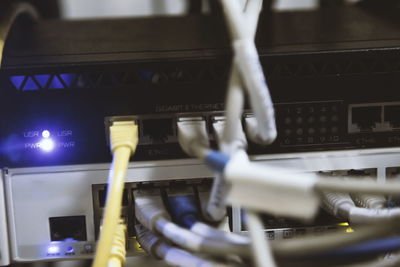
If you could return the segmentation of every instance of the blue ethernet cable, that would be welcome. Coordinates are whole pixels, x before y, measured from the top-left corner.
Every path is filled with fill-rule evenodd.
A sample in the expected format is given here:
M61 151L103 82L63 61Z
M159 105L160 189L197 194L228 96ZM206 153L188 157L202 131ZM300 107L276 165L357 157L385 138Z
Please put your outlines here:
M195 200L193 195L180 195L176 196L169 196L168 201L171 213L172 218L179 224L187 228L192 227L198 219L198 211Z
M349 257L364 256L370 256L376 254L388 253L391 252L400 251L400 237L391 237L387 238L369 241L362 243L333 250L312 256L308 255L315 258L324 259L333 259Z

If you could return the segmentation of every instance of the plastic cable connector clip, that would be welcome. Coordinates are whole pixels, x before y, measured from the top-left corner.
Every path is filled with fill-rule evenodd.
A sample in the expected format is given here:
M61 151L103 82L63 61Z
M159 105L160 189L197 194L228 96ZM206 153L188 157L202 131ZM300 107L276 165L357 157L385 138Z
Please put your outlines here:
M229 157L228 157L221 153L216 151L211 151L209 152L208 152L205 158L205 161L210 168L214 170L219 172L223 172L225 168L225 167L229 161Z
M287 170L253 164L249 162L244 152L238 152L229 162L225 168L224 174L227 180L231 185L231 189L228 193L227 199L230 204L257 211L264 212L279 216L284 216L306 220L311 220L319 208L319 196L314 190L314 186L317 180L317 176L310 174L302 174L291 172Z
M126 146L130 148L132 152L133 153L136 149L136 148L138 141L138 127L135 123L134 121L115 121L110 128L111 149L113 152L117 148L121 146Z
M142 225L151 230L154 230L155 222L161 217L169 219L169 216L165 209L160 195L157 196L157 192L144 193L145 195L138 191L134 191L135 201L135 214L137 219Z
M155 251L157 246L161 243L160 239L153 235L150 230L141 225L136 225L135 228L137 236L137 239L141 247L148 253L157 258L158 258L157 254Z
M188 155L197 157L201 158L204 156L203 151L209 148L209 142L206 123L202 118L201 120L197 119L185 118L185 120L178 120L178 141L182 148Z

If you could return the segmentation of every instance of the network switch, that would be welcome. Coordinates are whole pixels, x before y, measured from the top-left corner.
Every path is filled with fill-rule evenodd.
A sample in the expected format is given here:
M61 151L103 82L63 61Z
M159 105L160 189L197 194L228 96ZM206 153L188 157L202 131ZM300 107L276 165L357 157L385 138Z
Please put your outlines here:
M132 257L145 255L137 240L137 225L140 220L135 205L138 189L155 189L164 202L182 186L192 188L196 203L201 206L200 194L209 194L213 173L202 161L188 158L178 142L178 124L188 117L204 123L211 149L219 147L213 125L224 120L224 100L228 75L232 65L229 38L221 18L198 16L183 18L134 19L83 21L40 21L27 27L15 24L5 46L3 65L0 71L0 97L7 100L0 107L0 164L3 171L0 183L0 264L8 264L10 259L17 262L50 261L94 258L97 242L107 227L103 220L111 155L108 142L110 122L128 118L138 125L139 142L132 161L129 165L122 199L121 218L127 227L126 240L127 255ZM368 176L380 182L397 178L400 167L400 122L397 118L400 102L398 93L400 57L399 18L389 24L360 7L341 9L329 9L316 12L279 13L261 19L256 41L261 63L274 102L278 136L273 144L264 147L248 140L248 151L251 161L261 165L283 168L303 175L318 173L327 176ZM265 234L271 242L334 231L352 231L347 222L321 210L312 223L289 220L267 214L262 216ZM226 220L234 233L246 234L245 216L241 208L252 208L229 206ZM248 129L245 122L254 116L247 102L242 117L245 133ZM315 208L320 197L309 186L306 197L315 194ZM217 152L210 152L224 159L224 168L233 163ZM340 15L334 26L323 23ZM388 198L388 204L398 205L400 199ZM66 45L65 37L75 46Z
M104 191L108 173L108 164L83 165L8 169L4 174L7 193L8 218L13 261L23 261L52 260L86 258L93 258L104 200ZM273 166L282 167L308 173L320 171L328 172L334 170L343 175L351 169L374 169L368 174L375 175L379 181L385 181L387 171L389 176L395 176L395 167L400 167L400 149L374 149L303 153L294 153L270 155L256 155L251 158L256 162ZM201 184L205 178L212 177L212 172L198 160L190 159L180 160L148 161L132 163L128 171L122 215L131 229L128 233L128 255L133 256L144 255L135 238L135 232L131 227L135 223L134 216L132 191L139 184L149 184L166 187L173 181L179 181L195 185ZM305 233L320 234L326 231L338 231L347 229L346 225L340 225L341 221L324 216L312 224L306 225L278 219L265 218L266 232L271 240L287 239ZM240 208L233 207L229 215L233 231L240 233L245 230ZM68 223L69 227L62 227Z
M204 17L133 19L97 21L41 21L28 27L15 26L11 31L4 50L3 65L0 73L1 97L8 100L1 106L1 163L7 167L25 167L99 163L110 162L104 127L104 118L110 116L151 115L140 121L141 141L134 160L154 160L186 157L177 143L174 117L179 113L195 113L205 117L211 112L223 112L227 77L231 63L228 37L222 18ZM389 23L361 8L347 7L320 11L280 13L261 18L256 42L262 64L276 109L278 129L278 138L271 147L261 147L250 144L250 154L281 153L399 146L398 132L399 124L395 117L400 99L398 93L400 36L398 30L399 20ZM337 22L330 26L324 22L327 17ZM373 103L386 103L383 111ZM66 46L64 41L66 37L75 46Z

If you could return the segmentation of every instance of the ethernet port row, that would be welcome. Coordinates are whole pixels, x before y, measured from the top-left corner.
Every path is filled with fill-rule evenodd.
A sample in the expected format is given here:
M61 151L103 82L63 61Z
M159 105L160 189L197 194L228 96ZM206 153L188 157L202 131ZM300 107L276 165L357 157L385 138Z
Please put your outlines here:
M383 103L358 104L349 105L349 112L348 129L349 133L377 132L390 132L400 130L400 102L385 102Z
M151 182L139 182L125 183L125 187L123 193L123 199L121 211L121 219L123 219L127 226L128 231L127 234L127 249L128 253L135 253L141 251L137 243L136 239L135 226L137 222L135 216L135 209L133 192L138 189L161 188L163 193L162 196L164 197L165 190L169 188L173 188L175 189L185 185L193 187L196 186L196 190L193 190L198 196L203 193L204 187L209 193L211 186L211 180L208 178L200 178L202 179L178 180ZM94 184L92 187L93 211L93 218L95 230L95 236L97 240L99 237L99 233L102 222L106 196L107 186L106 184Z
M375 168L369 168L367 169L354 169L340 170L326 171L322 171L318 172L318 175L328 177L342 177L347 176L365 178L369 177L372 178L376 178L377 176L377 169Z

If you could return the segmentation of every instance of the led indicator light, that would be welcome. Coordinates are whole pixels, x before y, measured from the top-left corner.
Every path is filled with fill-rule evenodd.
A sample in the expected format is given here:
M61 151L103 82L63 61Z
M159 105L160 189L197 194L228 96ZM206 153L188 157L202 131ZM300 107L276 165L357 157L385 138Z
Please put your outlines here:
M43 130L42 133L42 137L45 138L49 138L50 136L50 132L47 130Z
M87 253L89 253L93 252L93 248L91 244L88 244L84 245L84 248Z
M55 246L52 246L48 247L48 251L47 249L48 254L58 254L59 252L59 247Z
M55 145L54 141L52 139L46 138L44 139L42 139L39 144L40 149L46 152L50 152L54 149Z
M72 246L68 246L66 250L67 253L73 253L74 252L74 248Z

